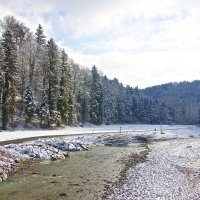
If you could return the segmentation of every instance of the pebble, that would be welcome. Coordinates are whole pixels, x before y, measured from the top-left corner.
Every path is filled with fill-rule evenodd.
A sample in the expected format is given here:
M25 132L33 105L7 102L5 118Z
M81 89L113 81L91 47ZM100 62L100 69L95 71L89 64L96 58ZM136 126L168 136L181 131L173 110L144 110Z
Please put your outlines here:
M62 197L66 197L68 195L65 193L60 193L59 196Z
M8 177L5 171L1 168L0 169L0 182L5 181Z

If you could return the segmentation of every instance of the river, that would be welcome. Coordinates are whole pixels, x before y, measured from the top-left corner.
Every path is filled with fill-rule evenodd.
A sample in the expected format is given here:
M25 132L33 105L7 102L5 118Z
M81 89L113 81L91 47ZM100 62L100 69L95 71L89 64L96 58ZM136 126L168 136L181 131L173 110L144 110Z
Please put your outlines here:
M120 173L124 167L124 163L119 160L122 158L127 157L132 153L139 153L145 149L139 144L131 144L125 147L117 147L97 146L93 147L91 151L72 152L70 157L59 161L43 161L39 164L36 164L26 169L18 171L16 174L10 175L6 182L1 183L0 192L0 199L17 200L47 200L62 199L77 200L81 199L90 200L101 199L108 185L118 180Z

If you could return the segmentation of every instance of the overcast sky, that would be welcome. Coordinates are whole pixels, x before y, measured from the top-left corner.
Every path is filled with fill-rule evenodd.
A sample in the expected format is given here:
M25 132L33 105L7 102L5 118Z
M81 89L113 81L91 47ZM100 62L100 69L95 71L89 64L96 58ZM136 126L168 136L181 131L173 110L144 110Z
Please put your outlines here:
M22 20L34 33L39 23L43 26L45 33L48 38L53 37L61 47L65 48L70 57L80 64L91 68L94 64L110 78L117 77L121 83L142 88L168 82L181 81L185 80L190 81L200 78L200 0L0 0L0 18L2 19L5 15L12 14L18 19Z

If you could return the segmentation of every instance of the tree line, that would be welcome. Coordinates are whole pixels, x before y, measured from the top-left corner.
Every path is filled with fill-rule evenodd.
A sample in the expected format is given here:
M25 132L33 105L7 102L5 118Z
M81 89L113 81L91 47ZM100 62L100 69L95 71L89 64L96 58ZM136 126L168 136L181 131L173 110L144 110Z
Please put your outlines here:
M90 69L82 66L73 61L68 55L65 50L58 46L53 38L47 40L42 26L40 24L34 34L30 30L24 23L16 19L12 16L6 16L0 23L2 35L0 41L0 99L1 125L4 130L9 126L16 126L20 124L45 127L73 125L81 125L87 122L98 125L102 124L125 123L149 123L153 124L166 123L186 123L195 124L199 122L200 116L199 102L196 98L190 99L190 103L185 102L180 104L184 99L180 97L175 93L167 93L164 99L162 94L166 89L163 87L140 90L129 86L125 86L116 79L110 80L94 66Z

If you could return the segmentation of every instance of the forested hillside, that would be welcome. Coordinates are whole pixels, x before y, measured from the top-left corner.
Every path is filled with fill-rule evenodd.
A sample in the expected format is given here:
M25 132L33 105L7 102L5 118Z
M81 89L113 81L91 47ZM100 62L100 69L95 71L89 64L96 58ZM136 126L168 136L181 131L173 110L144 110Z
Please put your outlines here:
M200 122L200 92L199 94L200 88L200 81L187 82L185 81L186 82L174 83L170 83L157 86L149 87L142 91L142 93L150 97L150 98L157 99L157 100L161 106L161 113L163 112L164 113L164 117L166 122L168 121L172 123L189 124L199 124ZM162 113L161 116L162 118Z
M0 63L0 100L1 124L3 129L6 129L9 125L13 126L33 124L35 126L47 127L83 124L87 122L99 125L101 124L124 123L139 123L170 124L174 123L181 124L196 124L200 122L200 105L199 101L200 97L199 93L200 85L200 81L195 81L191 83L184 82L179 84L173 83L153 87L142 90L128 86L125 87L123 84L118 82L117 78L110 80L98 70L94 65L91 70L82 66L69 57L66 51L57 45L55 40L46 38L45 31L40 24L33 34L27 26L22 22L11 16L6 16L1 22Z

